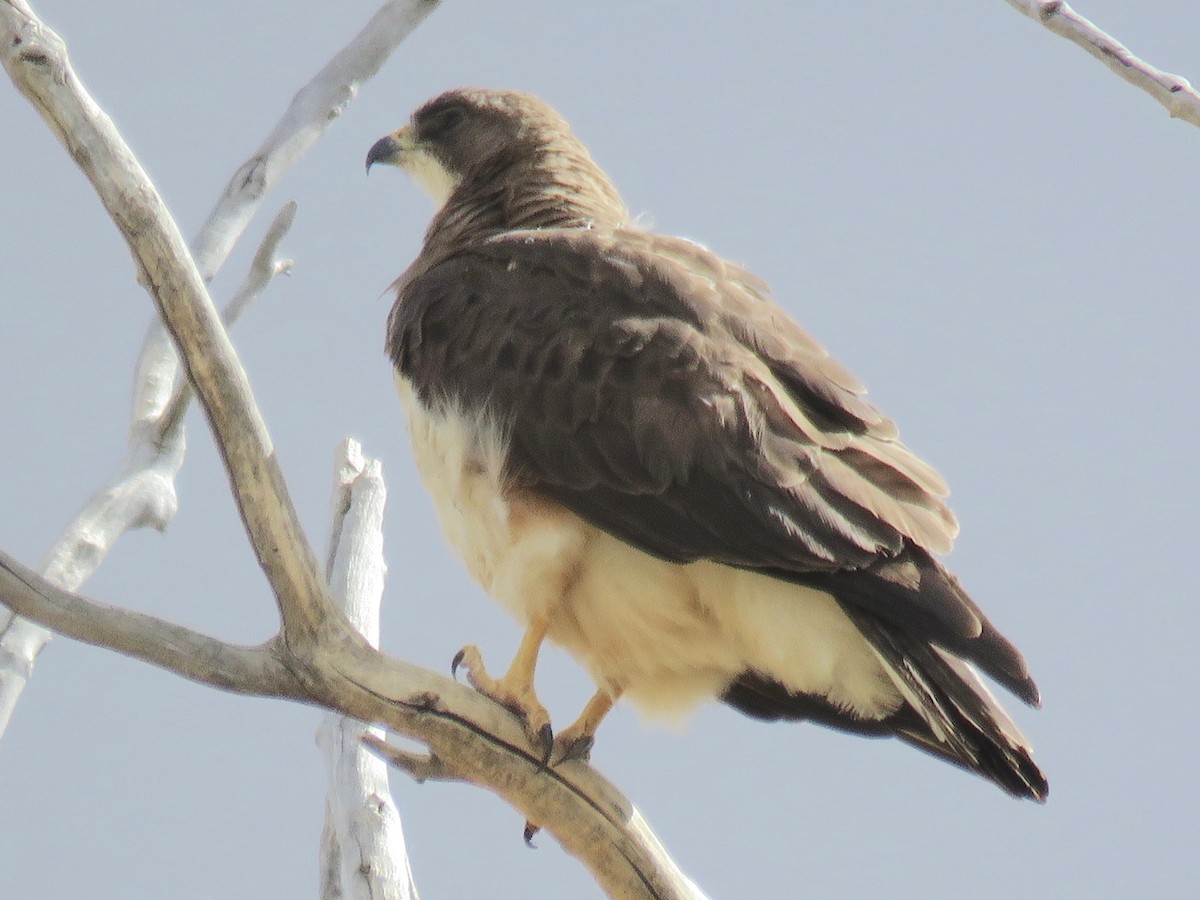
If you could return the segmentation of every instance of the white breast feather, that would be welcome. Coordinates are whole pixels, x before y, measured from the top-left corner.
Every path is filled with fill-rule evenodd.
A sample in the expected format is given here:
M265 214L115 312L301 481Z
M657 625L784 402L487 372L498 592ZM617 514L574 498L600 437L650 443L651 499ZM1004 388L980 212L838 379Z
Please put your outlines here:
M868 718L884 717L899 707L902 697L871 647L828 593L708 561L682 565L659 560L592 526L561 507L547 502L507 499L502 488L504 445L495 423L451 409L430 410L419 401L407 380L397 375L398 391L406 408L417 466L433 498L442 529L477 582L522 624L541 614L550 620L549 639L565 647L600 684L619 688L642 712L672 716L718 694L739 674L749 668L769 675L795 692L822 695L841 707Z

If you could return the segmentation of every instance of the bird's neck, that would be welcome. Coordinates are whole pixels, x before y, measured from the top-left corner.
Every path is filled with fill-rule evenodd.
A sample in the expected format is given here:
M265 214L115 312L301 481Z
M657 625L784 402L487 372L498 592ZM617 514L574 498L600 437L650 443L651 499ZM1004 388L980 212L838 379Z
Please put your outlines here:
M550 228L616 228L628 223L629 214L615 187L582 147L564 149L548 149L525 154L515 159L502 159L458 185L434 218L426 235L427 243L452 239L456 243L505 231Z

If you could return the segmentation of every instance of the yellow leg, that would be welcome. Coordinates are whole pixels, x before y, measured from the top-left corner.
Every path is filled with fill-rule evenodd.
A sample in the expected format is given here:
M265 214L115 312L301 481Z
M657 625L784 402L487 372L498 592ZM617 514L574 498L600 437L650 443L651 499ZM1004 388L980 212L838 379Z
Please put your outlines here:
M501 684L516 693L534 696L534 676L540 648L545 639L548 629L548 622L543 620L535 620L526 629L510 667L501 679Z
M548 714L537 698L534 688L534 676L538 655L548 628L548 622L539 619L531 623L526 630L510 667L499 680L492 679L487 672L477 647L470 645L459 651L452 663L452 674L461 666L465 668L468 682L478 691L511 711L520 718L531 741L542 753L544 761L548 761L553 745L553 735Z

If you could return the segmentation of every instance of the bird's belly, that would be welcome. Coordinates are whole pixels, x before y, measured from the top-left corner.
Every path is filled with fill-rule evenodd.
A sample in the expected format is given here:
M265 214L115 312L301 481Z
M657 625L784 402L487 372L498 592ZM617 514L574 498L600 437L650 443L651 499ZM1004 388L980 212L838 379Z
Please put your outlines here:
M886 715L900 703L896 690L867 642L829 594L705 560L685 565L658 559L583 521L560 505L506 489L503 477L504 448L500 433L485 420L450 408L430 409L418 400L410 384L398 375L397 386L407 411L416 464L432 495L441 527L474 579L520 623L544 616L550 640L566 648L599 684L619 690L646 714L683 714L700 701L720 694L737 675L751 669L779 681L797 693L816 694L868 718Z
M601 530L589 529L586 559L550 635L586 665L598 682L608 681L624 688L625 695L645 714L672 716L686 712L698 702L721 694L738 675L751 669L783 684L795 693L819 695L868 719L886 716L898 707L901 697L870 646L831 595L711 561L677 564L651 556Z
M431 408L420 402L408 380L397 374L396 383L407 417L416 465L432 497L441 528L473 578L512 615L524 624L539 616L549 617L571 586L586 539L584 523L560 506L509 489L504 480L505 447L500 432L486 416L475 416L450 406Z

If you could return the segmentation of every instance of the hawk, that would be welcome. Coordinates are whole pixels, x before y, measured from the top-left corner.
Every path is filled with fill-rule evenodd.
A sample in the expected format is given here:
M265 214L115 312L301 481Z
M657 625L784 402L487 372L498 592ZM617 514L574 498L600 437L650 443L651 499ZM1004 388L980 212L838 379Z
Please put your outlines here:
M428 191L437 207L419 255L396 283L386 340L421 476L431 493L442 528L472 577L526 629L512 664L498 680L488 674L477 649L468 645L454 659L477 689L516 712L546 759L586 756L600 720L622 696L647 713L676 714L712 697L760 720L807 720L866 736L894 736L990 780L1012 795L1044 801L1049 787L1024 737L975 672L977 668L1032 706L1040 697L1023 659L939 561L958 532L942 478L898 440L895 426L864 398L864 387L771 300L765 283L694 242L638 229L614 186L559 114L534 96L510 91L456 88L423 104L405 126L372 145L366 162L401 166ZM598 688L576 722L555 737L533 687L538 650L546 639L564 647L590 674Z

